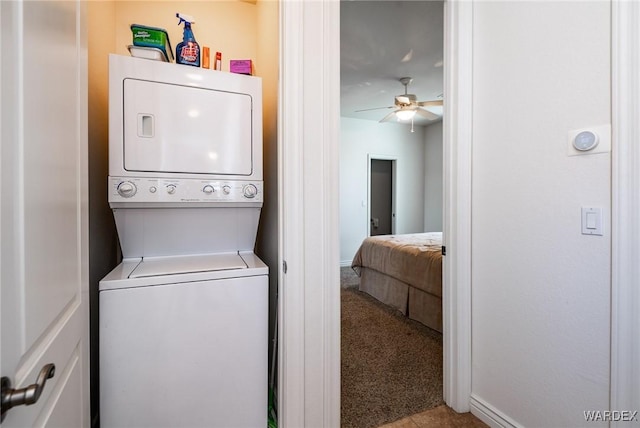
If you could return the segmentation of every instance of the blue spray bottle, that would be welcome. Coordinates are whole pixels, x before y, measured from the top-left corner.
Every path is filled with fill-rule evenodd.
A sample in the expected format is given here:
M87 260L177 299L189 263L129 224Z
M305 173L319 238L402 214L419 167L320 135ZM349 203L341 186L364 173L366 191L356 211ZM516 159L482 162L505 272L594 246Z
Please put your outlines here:
M194 22L193 17L184 14L176 13L176 15L179 19L179 25L184 22L183 41L176 46L176 63L200 67L200 48L195 39L191 26Z

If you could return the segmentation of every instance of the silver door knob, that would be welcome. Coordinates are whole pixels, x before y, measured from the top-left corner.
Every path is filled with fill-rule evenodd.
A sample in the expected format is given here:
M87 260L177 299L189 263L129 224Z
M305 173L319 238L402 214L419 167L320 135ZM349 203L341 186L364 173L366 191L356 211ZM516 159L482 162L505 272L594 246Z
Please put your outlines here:
M7 412L12 408L21 405L29 405L34 404L38 401L47 380L53 377L55 373L55 365L51 363L44 366L40 372L35 383L24 388L16 389L11 388L11 380L7 377L1 377L1 410L0 423L5 417Z

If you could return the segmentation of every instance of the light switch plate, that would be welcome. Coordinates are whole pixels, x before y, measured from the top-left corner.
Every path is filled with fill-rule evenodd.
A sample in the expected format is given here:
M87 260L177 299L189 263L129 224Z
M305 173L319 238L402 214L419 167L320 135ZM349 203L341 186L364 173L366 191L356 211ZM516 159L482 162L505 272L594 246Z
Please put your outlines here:
M610 123L605 125L578 129L569 131L567 145L568 143L568 156L586 155L600 153L606 153L611 151L611 127ZM579 150L574 147L574 141L577 136L586 131L591 132L597 136L597 144L592 149L586 150Z
M603 236L602 225L603 224L602 217L602 208L594 207L582 207L581 212L582 234L587 235Z

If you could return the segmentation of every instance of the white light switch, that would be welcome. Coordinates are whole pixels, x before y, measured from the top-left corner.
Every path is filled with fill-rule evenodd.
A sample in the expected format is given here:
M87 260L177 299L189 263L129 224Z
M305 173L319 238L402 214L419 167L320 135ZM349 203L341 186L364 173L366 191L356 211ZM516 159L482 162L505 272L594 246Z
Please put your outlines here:
M602 208L586 207L582 207L582 234L589 235L603 235L602 230Z
M597 218L596 213L592 212L587 212L586 215L586 228L589 230L594 230L598 227L596 227L596 222Z

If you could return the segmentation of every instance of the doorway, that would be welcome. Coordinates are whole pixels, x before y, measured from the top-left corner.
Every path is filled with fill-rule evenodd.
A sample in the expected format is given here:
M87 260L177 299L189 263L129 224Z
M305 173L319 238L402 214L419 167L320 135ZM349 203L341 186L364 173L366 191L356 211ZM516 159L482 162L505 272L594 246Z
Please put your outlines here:
M279 194L294 195L283 200L279 218L281 227L279 257L283 268L279 272L279 375L278 402L282 404L278 416L284 425L340 426L340 316L338 248L339 217L338 194L340 123L339 117L340 82L339 73L340 31L340 2L319 1L315 2L284 2L281 6L281 72L288 77L280 82L281 108L279 142ZM444 214L443 235L450 246L444 265L443 305L444 391L446 403L458 412L469 411L471 386L470 283L471 122L472 44L472 2L445 2L445 93L449 94L444 109L443 133L444 137ZM318 112L312 121L302 123L300 111ZM308 52L328 52L328 55L309 55Z
M369 165L369 205L370 209L369 216L369 236L388 235L395 233L395 193L396 180L395 176L396 168L396 159L382 158L370 156Z

